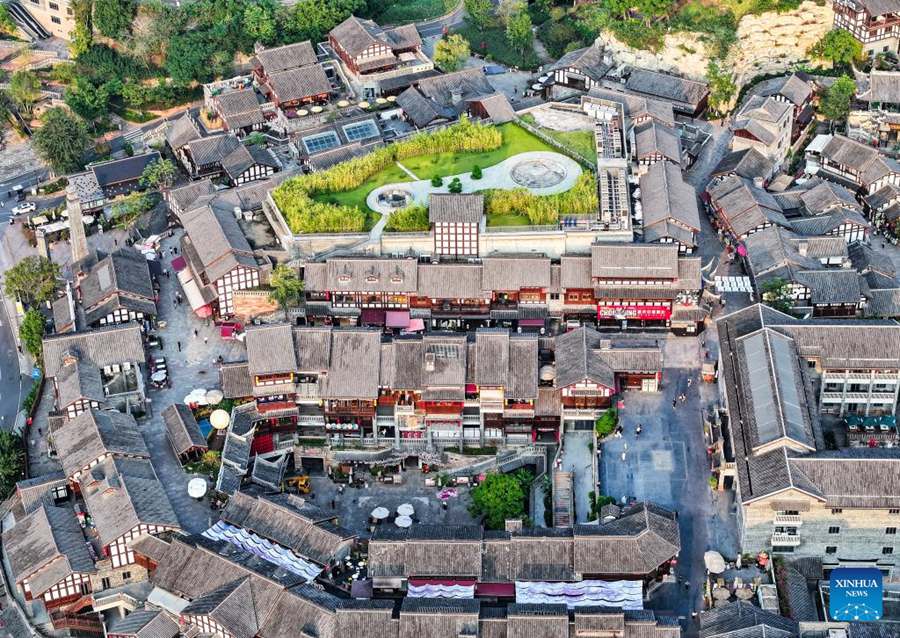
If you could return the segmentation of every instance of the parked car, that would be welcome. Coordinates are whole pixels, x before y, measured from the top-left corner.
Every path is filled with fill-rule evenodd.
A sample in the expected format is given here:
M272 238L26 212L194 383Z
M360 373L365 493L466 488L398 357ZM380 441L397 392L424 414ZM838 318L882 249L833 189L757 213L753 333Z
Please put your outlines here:
M26 202L15 206L12 210L12 212L17 215L33 212L36 210L36 204L33 202Z

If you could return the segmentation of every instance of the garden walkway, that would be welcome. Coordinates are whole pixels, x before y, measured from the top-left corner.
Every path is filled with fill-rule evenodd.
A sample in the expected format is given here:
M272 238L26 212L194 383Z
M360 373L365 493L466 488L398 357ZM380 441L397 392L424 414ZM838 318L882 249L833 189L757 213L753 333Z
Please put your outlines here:
M473 179L470 172L445 177L443 186L437 187L433 186L430 180L424 180L387 184L373 190L367 195L366 204L372 210L386 215L394 210L388 203L379 201L379 194L391 191L404 191L411 196L411 203L426 205L430 193L447 193L449 184L454 178L458 178L462 184L462 193L469 193L482 190L526 188L535 195L550 195L564 192L572 188L582 172L582 168L575 160L559 153L547 151L534 151L514 155L493 166L483 169L483 177L478 180ZM387 220L383 216L382 223Z
M398 161L395 162L398 167L412 179L418 181L419 177L416 175L405 166Z

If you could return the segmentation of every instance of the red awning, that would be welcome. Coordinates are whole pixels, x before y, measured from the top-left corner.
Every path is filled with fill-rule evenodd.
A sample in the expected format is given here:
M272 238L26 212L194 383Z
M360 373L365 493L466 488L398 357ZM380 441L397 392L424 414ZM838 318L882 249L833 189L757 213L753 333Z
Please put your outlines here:
M417 332L424 331L425 327L423 319L415 318L416 319L411 319L407 328L407 331L412 332Z
M377 325L382 327L385 323L385 311L378 309L362 309L360 320L360 324Z
M187 265L185 260L182 256L178 256L170 262L173 269L176 273L184 269Z
M410 323L410 312L405 310L403 311L386 311L386 326L389 328L399 328L404 329L408 327Z
M475 587L475 592L476 596L515 597L515 583L477 583Z
M545 319L521 319L518 321L518 325L524 327L543 327L545 324Z

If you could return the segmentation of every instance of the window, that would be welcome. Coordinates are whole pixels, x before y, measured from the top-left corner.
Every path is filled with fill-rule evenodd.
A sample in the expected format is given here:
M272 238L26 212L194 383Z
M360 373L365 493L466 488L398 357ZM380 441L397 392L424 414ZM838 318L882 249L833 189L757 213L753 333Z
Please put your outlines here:
M889 511L888 513L892 515L896 515L900 514L900 509L889 509Z
M889 555L893 554L893 547L883 547L882 550L882 554L885 555Z
M840 527L836 526L832 526L828 528L828 533L831 534L839 534L840 532Z
M825 552L827 554L831 555L836 554L837 550L837 546L827 546Z
M887 527L885 531L885 534L890 535L894 535L898 532L896 527Z
M105 590L110 588L110 579L107 577L103 577L101 580L101 590Z
M131 575L130 571L125 571L123 572L122 573L122 579L127 582L131 579Z
M302 138L302 141L308 153L311 154L340 146L340 141L337 135L334 131L328 131L323 133Z
M60 18L55 16L51 16L51 22L58 25L61 24L61 20Z
M54 2L49 2L48 5L51 10L58 11L59 7L58 3Z
M352 142L379 137L379 132L374 120L367 120L360 122L347 125L342 127L348 141Z
M843 511L842 508L833 508L831 511L832 515L837 515L842 514Z

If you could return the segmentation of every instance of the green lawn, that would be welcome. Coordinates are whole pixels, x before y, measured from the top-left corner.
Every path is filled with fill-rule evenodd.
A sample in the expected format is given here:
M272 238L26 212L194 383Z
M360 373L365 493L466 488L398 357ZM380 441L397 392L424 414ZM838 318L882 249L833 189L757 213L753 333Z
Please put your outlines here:
M525 215L518 215L513 214L509 215L488 215L487 220L487 226L527 226L531 224L529 218Z
M469 41L472 53L476 53L484 56L489 60L497 61L504 65L517 67L523 70L536 70L540 64L540 60L532 48L521 53L513 49L508 45L504 27L500 26L493 26L480 31L466 22L463 26L453 31L462 35Z
M496 150L477 153L445 153L433 156L419 156L405 159L401 162L420 179L430 179L437 175L443 177L469 172L477 165L484 169L494 165L516 154L533 151L557 151L538 138L514 123L507 123L499 127L503 137L503 144ZM349 191L316 195L314 200L356 207L368 211L365 203L367 195L374 189L385 184L410 181L410 177L397 166L393 165L377 173L360 186Z
M536 122L534 116L530 114L525 114L521 118L530 124L539 128L542 132L551 137L567 148L571 148L576 153L589 160L596 156L595 140L593 131L586 130L570 131L559 131L545 127L539 126Z

